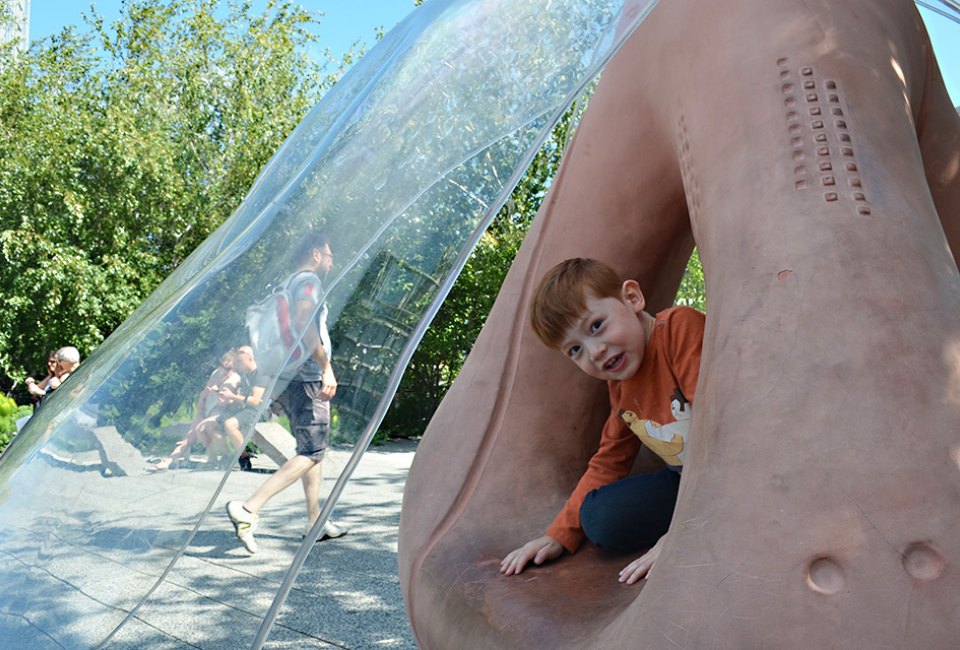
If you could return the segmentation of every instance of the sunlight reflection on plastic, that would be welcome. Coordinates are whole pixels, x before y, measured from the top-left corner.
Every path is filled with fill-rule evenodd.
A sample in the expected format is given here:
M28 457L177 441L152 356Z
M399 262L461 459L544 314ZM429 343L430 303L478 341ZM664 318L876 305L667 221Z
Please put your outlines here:
M324 286L339 389L333 404L338 414L337 442L353 444L356 450L325 502L319 523L297 551L271 609L250 617L249 627L231 630L230 637L259 647L332 506L382 418L410 355L476 242L557 120L654 4L654 0L432 0L393 30L311 111L269 163L236 213L186 260L33 417L0 461L0 581L0 634L10 647L91 647L111 637L162 582L216 500L239 450L211 436L202 458L186 453L178 470L153 472L189 429L198 393L227 349L250 343L244 313L297 270L297 247L306 232L318 229L329 236L337 261ZM296 368L289 347L280 356L265 348L256 351L268 395L278 395ZM228 548L236 542L227 521L210 522Z

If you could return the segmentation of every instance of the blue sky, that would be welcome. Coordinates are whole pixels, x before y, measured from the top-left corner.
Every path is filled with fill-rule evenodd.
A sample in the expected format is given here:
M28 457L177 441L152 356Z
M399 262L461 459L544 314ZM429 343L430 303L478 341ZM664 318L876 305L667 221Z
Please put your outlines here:
M319 46L329 48L336 57L348 50L354 41L363 41L368 49L376 43L375 32L379 26L388 31L415 8L412 0L300 0L299 4L306 9L323 13L316 31L320 39ZM122 0L31 0L30 35L32 40L55 34L68 25L83 26L82 14L88 13L92 3L107 23L117 20L121 13ZM265 4L264 0L255 0L254 9L260 12Z
M300 4L305 8L323 13L317 30L321 47L329 48L335 56L343 53L357 40L364 42L368 48L375 44L375 30L381 26L386 32L414 9L413 0L301 0ZM960 105L960 26L921 7L921 14L926 22L954 105ZM31 0L30 38L40 38L59 32L65 25L82 25L81 14L89 10L91 2L87 0ZM119 18L122 0L92 0L98 12L109 22ZM255 8L262 8L264 0L256 0Z
M939 64L954 105L960 107L960 25L921 7L920 12L925 22L936 52Z

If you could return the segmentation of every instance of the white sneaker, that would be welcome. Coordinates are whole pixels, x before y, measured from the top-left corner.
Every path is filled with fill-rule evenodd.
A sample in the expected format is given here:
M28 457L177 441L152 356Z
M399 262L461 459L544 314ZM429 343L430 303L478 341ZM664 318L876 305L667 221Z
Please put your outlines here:
M329 518L325 523L321 534L317 541L320 542L329 539L337 538L344 535L349 531L346 527L338 525L332 522ZM305 539L310 529L308 528L303 534L302 539Z
M226 508L227 514L234 526L238 538L250 554L255 554L257 550L257 544L254 538L254 533L258 527L259 516L248 511L243 506L243 502L238 500L227 502Z
M341 537L349 531L346 527L340 526L332 522L329 518L325 523L319 541Z

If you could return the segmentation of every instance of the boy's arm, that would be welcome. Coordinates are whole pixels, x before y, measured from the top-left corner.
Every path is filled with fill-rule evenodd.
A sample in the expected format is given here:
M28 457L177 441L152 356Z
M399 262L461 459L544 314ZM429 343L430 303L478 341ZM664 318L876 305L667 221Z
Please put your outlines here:
M544 535L528 542L505 556L500 566L500 572L507 576L521 573L525 565L531 561L538 565L560 556L565 550L571 553L575 552L583 537L579 516L579 510L585 496L592 490L621 478L629 472L640 446L640 441L628 428L619 416L620 383L608 384L611 407L611 413L602 431L600 446L589 462L588 467L561 511Z
M619 574L619 582L630 585L634 584L641 579L648 576L660 554L666 535L663 535L645 554L628 564Z
M593 490L625 477L629 473L641 446L639 438L631 432L619 415L619 383L615 388L611 385L611 413L606 422L603 429L599 448L590 460L586 470L563 508L546 531L546 535L554 539L562 545L564 549L571 553L576 551L584 536L580 522L579 512L586 495Z
M529 542L508 554L502 561L500 567L500 572L508 576L521 573L524 567L532 560L535 565L540 565L547 561L560 556L564 550L558 541L548 536L542 536Z

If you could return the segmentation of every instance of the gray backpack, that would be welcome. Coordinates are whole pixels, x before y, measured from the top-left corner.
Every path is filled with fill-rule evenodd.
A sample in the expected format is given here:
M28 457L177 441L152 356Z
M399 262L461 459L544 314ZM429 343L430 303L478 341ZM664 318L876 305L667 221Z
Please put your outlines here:
M298 332L293 321L295 310L295 300L291 290L296 280L305 274L316 275L308 271L303 271L292 275L263 299L247 308L245 318L251 344L259 370L274 375L294 369L306 361L310 354L302 340L302 332Z

